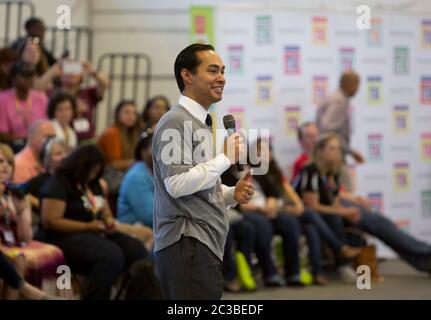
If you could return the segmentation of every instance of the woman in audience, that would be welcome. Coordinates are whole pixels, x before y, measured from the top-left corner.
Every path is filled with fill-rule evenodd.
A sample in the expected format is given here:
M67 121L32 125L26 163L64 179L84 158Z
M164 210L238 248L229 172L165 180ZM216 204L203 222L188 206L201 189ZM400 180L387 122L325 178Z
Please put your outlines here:
M134 162L133 155L140 136L140 129L138 123L137 109L134 101L126 100L122 100L117 106L115 110L115 120L114 124L106 129L100 136L98 140L99 145L104 154L107 161L108 169L118 171L116 172L125 173ZM115 181L109 174L105 176L110 188L111 193L117 193L118 191L120 181Z
M157 124L160 119L165 113L169 111L170 107L169 101L164 95L159 95L152 98L147 102L145 107L141 115L141 125L144 130L150 127L154 131Z
M27 278L29 282L39 287L45 285L55 283L57 276L57 267L65 264L64 257L60 249L52 245L46 244L33 240L32 222L30 205L21 193L9 183L14 169L14 162L12 150L6 145L0 143L0 197L1 201L0 212L0 250L16 263L21 265L20 271L22 276ZM21 256L25 259L19 262ZM11 294L17 294L17 292Z
M326 134L321 137L315 146L313 162L305 167L302 171L296 185L296 190L302 197L306 206L313 209L322 215L340 239L344 237L344 226L347 225L369 233L382 241L400 255L406 261L418 270L431 273L431 245L417 240L408 234L402 231L392 222L381 214L372 212L366 208L358 204L340 201L340 183L339 174L342 163L342 157L341 144L339 138L336 134Z
M145 258L148 253L142 244L137 240L117 231L115 221L111 213L108 203L104 198L100 180L105 164L103 155L96 145L86 145L78 148L63 160L56 172L45 185L42 191L42 222L47 234L47 241L57 245L62 249L73 273L87 275L83 295L83 299L110 299L111 287L117 278L125 269L135 262Z
M77 62L66 60L61 61L62 69L60 79L55 84L56 88L60 88L65 90L76 98L77 107L76 118L74 119L73 126L77 134L79 143L88 142L93 142L95 136L96 112L96 108L98 104L103 98L104 93L110 84L107 76L102 71L98 71L94 69L90 62ZM93 78L96 84L95 86L91 86L83 87L82 84L87 76L89 76ZM72 68L68 67L73 64Z
M56 136L57 137L64 140L70 149L76 148L77 144L77 136L75 131L71 126L77 108L76 105L76 99L72 95L65 91L60 90L53 92L50 97L47 109L47 114L53 125L55 130Z
M43 51L41 47L40 39L36 37L28 37L20 49L20 57L23 62L31 64L35 66L36 72L36 76L33 87L36 90L45 92L53 88L53 82L55 78L60 76L61 72L61 67L59 62L57 62L51 66L49 66L47 58Z
M135 149L134 157L136 161L126 174L121 184L118 200L117 211L117 220L123 223L133 224L140 223L151 228L153 227L153 205L154 191L153 164L151 149L152 135L144 131Z
M0 141L11 144L15 153L19 151L24 147L29 128L33 122L39 119L46 119L46 114L47 98L45 94L41 92L32 89L35 77L35 70L33 65L24 63L20 61L13 64L10 75L12 80L13 87L0 93Z
M0 91L4 90L9 89L12 85L9 74L13 63L18 60L18 55L12 50L8 48L4 48L0 49Z

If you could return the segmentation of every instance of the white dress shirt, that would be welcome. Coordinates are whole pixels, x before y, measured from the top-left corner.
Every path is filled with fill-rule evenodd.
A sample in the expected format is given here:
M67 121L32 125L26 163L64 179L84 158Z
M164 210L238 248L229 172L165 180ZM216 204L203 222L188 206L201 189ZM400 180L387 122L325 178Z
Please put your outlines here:
M230 160L222 152L214 158L206 162L198 164L186 172L167 177L163 180L167 191L172 197L176 198L192 194L212 187L216 184L222 173L230 167ZM191 98L181 95L178 102L182 106L204 125L208 114L207 110ZM237 205L237 203L234 199L234 193L235 187L230 187L222 185L223 198L228 207Z

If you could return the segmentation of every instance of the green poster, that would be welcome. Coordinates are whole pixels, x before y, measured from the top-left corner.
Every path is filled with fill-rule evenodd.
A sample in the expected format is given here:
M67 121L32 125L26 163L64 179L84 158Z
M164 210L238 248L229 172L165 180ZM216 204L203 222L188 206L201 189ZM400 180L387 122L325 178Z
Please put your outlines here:
M190 39L192 43L201 43L210 44L214 45L214 26L213 7L205 6L190 6L190 19L191 24L190 33Z

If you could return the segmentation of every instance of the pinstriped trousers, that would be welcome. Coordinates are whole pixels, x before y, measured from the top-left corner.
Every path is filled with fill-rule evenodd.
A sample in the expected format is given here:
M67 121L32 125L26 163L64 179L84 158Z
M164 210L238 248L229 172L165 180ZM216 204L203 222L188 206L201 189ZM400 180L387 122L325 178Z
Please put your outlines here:
M164 299L171 300L218 300L222 298L223 288L222 263L208 247L195 238L183 236L179 241L155 253L155 262L156 274L160 282Z

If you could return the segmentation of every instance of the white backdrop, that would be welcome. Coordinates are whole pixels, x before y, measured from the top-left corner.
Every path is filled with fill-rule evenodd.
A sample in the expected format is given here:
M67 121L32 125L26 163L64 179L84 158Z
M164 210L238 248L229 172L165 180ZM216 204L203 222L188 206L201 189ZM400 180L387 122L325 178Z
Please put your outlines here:
M244 128L269 128L273 141L276 157L289 178L292 161L300 152L295 133L297 124L307 120L314 120L317 103L323 97L337 88L339 76L343 69L351 66L361 75L361 85L358 93L351 101L351 112L353 127L352 146L362 152L367 158L366 164L351 168L355 176L357 193L369 198L377 210L388 216L402 228L419 238L431 242L431 17L407 15L382 14L372 19L372 30L357 30L355 14L326 13L259 8L243 10L232 7L218 7L215 11L215 44L227 67L226 84L223 101L216 106L217 124L222 127L221 119L223 114L233 113ZM380 244L379 256L389 256L392 252Z

